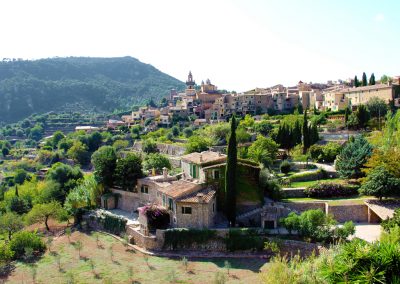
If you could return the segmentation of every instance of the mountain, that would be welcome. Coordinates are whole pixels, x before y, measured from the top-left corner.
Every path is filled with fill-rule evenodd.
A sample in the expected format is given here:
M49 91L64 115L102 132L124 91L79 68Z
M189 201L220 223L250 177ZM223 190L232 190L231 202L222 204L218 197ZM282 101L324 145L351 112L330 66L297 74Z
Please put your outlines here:
M158 70L154 67L131 57L107 58L73 57L60 58L54 58L35 60L10 60L4 59L0 64L0 122L13 122L24 118L34 113L42 113L50 111L107 112L117 109L130 109L132 105L146 103L151 97L156 101L169 94L170 89L174 88L180 90L184 89L184 83Z

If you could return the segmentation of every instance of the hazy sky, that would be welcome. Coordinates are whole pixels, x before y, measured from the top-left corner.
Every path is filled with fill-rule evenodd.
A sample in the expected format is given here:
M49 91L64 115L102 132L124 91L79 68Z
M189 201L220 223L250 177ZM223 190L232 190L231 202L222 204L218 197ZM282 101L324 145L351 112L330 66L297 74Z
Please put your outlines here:
M104 57L133 56L183 81L190 69L197 83L208 78L221 89L242 91L256 87L264 87L279 83L294 85L300 80L307 82L346 79L364 71L369 75L373 71L378 79L382 74L400 75L398 52L400 48L400 0L299 0L253 1L203 0L199 1L151 0L109 0L0 0L0 31L2 39L0 43L0 58L6 57L27 59L60 56L100 56Z

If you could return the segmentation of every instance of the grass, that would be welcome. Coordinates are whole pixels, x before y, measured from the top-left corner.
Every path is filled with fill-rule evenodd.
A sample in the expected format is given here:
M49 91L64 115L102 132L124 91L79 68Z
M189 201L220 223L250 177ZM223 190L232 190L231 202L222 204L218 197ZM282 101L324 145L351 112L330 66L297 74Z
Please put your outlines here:
M313 198L309 197L297 198L290 198L284 199L281 201L286 202L294 202L292 203L299 202L304 202L321 201L328 202L329 206L342 205L350 205L355 204L353 205L364 204L365 199L375 199L374 197L361 195L361 196L357 195L355 196L347 197L327 198Z
M323 179L311 181L310 181L292 182L288 187L292 188L307 187L312 186L318 183L319 182L342 182L343 180L344 179L336 178L334 179Z
M168 283L206 283L213 280L217 272L225 273L228 283L260 283L259 272L265 264L265 260L259 259L229 259L231 266L229 276L224 268L224 264L227 259L202 259L188 258L187 270L180 259L173 259L149 256L147 260L144 255L129 248L125 248L122 243L109 235L99 234L99 247L97 247L95 236L79 232L74 232L71 237L71 244L65 235L54 239L52 247L52 253L47 252L33 264L29 264L22 262L15 262L15 268L6 280L7 283L33 283L32 266L36 267L36 283ZM80 259L77 251L73 245L79 240L83 244ZM58 259L61 264L61 271L58 265ZM109 251L112 246L112 255Z

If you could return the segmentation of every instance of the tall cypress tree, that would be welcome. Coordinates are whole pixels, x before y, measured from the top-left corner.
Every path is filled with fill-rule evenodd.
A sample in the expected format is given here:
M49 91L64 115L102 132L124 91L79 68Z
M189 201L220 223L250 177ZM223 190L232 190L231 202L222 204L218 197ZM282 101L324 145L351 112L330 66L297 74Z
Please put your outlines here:
M302 129L303 135L303 154L306 154L307 151L310 146L310 136L308 122L307 114L307 110L305 110L303 117L303 125Z
M355 87L359 87L360 85L359 81L356 75L354 78L354 85Z
M318 128L316 124L314 123L310 126L309 130L310 136L310 146L316 143L317 141L318 143L319 137Z
M367 76L365 72L363 72L362 79L362 86L367 86L368 84L367 80Z
M299 121L300 120L296 120L294 127L293 133L294 133L293 137L294 143L294 145L301 144L302 136L301 129L301 125Z
M345 123L346 127L349 119L350 110L348 106L347 106L345 110Z
M236 179L237 157L237 153L236 130L236 121L234 115L232 115L231 124L231 132L230 137L228 142L227 159L226 169L225 176L225 192L226 200L225 204L226 210L226 215L229 222L230 226L235 226L236 218Z
M370 78L369 81L369 85L375 85L376 84L375 80L375 76L374 73L372 73Z

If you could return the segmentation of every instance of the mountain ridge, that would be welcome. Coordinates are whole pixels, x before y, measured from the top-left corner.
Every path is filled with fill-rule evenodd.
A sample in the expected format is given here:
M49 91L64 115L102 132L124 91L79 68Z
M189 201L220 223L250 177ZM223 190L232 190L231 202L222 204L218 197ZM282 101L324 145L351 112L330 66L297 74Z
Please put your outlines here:
M25 118L34 113L42 113L50 111L63 111L65 107L73 108L74 104L79 106L80 111L109 112L115 109L128 109L135 104L143 104L152 97L156 101L169 94L169 90L173 88L180 90L184 88L184 83L171 76L160 71L150 64L142 63L138 59L128 56L123 57L60 57L32 60L3 60L0 64L0 121L7 122L13 122Z

